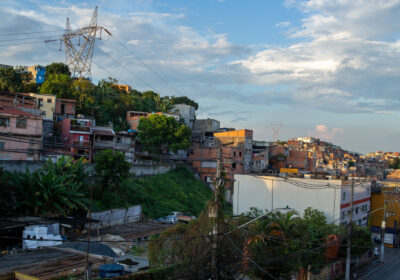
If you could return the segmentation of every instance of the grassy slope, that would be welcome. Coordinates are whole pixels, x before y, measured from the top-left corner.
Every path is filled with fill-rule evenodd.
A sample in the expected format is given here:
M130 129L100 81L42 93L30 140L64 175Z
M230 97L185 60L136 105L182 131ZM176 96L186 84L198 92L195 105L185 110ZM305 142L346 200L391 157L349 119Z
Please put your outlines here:
M129 178L122 185L120 194L103 194L104 200L95 206L96 210L106 209L141 204L145 217L155 218L164 216L173 211L178 211L197 216L204 208L207 201L211 198L212 194L211 190L207 187L198 179L196 179L191 171L185 168L180 168L167 173L154 176L139 178Z

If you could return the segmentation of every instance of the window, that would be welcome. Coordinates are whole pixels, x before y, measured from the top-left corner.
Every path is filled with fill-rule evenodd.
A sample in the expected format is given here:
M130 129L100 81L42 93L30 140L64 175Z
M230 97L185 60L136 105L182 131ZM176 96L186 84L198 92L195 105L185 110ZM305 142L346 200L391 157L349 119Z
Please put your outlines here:
M359 211L359 207L357 207L355 212L357 215Z
M30 156L34 155L34 150L32 149L28 149L27 155L28 154Z
M16 128L26 128L27 126L27 120L25 119L17 119L16 122Z
M232 163L232 169L236 169L236 163Z
M234 151L233 154L234 157L236 157L236 151Z
M38 102L39 101L38 103L39 107L43 107L43 98L39 98Z
M48 98L47 101L47 103L52 103L52 99L50 98Z
M2 117L1 119L0 117L0 128L1 126L5 127L9 127L10 120L11 119Z
M345 201L346 197L346 193L344 191L343 193L343 201Z
M64 114L65 112L65 104L61 104L61 114Z
M35 141L32 139L29 140L29 145L32 146L35 144Z
M242 157L242 152L239 152L239 157Z
M0 142L0 150L4 149L5 145L5 142Z

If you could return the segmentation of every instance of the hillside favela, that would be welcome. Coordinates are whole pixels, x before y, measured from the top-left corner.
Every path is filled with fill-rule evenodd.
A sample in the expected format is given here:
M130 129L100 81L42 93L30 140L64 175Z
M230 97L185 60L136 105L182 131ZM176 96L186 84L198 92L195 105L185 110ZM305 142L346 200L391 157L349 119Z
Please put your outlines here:
M400 32L400 0L342 0L238 1L234 0L172 1L151 0L81 1L69 0L59 1L3 0L0 14L0 280L65 280L112 279L118 280L171 279L313 280L400 279Z

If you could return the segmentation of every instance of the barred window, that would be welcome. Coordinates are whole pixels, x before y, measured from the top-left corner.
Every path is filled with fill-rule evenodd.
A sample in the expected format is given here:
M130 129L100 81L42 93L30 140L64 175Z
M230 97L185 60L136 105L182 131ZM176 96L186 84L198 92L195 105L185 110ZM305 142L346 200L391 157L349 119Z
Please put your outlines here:
M27 120L25 119L17 119L16 122L16 128L26 128L27 126Z
M7 118L2 117L1 119L0 117L0 126L7 127L9 127L10 120L11 119Z

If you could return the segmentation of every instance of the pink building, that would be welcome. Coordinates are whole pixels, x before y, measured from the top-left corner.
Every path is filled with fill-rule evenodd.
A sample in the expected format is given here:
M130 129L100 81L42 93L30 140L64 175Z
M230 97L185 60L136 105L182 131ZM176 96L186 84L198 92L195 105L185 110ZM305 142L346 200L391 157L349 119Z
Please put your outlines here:
M65 99L57 98L56 103L55 114L58 115L74 116L75 114L75 110L77 101L72 99Z
M90 161L92 156L92 149L91 140L93 132L92 131L93 121L89 119L65 119L61 121L61 129L62 141L64 146L68 148L70 153L73 157L78 158L83 157Z
M40 156L42 139L42 117L23 111L19 109L0 105L0 160L39 160Z

